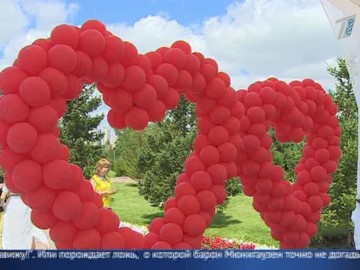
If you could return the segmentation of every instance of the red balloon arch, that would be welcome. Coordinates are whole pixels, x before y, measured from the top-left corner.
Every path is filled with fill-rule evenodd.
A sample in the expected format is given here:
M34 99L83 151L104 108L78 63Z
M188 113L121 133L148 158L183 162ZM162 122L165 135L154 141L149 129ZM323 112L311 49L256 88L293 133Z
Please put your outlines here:
M0 73L0 89L4 94L0 100L0 122L1 164L6 171L6 184L11 191L21 194L23 201L32 209L31 218L36 227L50 230L50 235L58 249L131 249L138 248L167 249L187 249L200 247L202 235L213 219L216 207L226 199L226 180L235 176L240 176L244 194L253 197L253 205L271 230L271 236L280 242L281 248L302 248L308 246L310 239L316 235L321 209L330 204L329 187L341 155L339 146L341 131L336 115L337 109L331 98L319 84L310 79L286 83L275 78L253 84L246 90L235 91L230 85L230 78L225 72L219 72L216 61L191 50L190 46L184 41L178 41L170 46L141 55L133 44L111 34L100 21L91 20L84 23L80 28L68 25L60 25L54 28L49 39L39 39L21 50L15 63ZM66 102L79 97L82 87L82 83L96 82L106 104L111 108L107 116L110 126L119 129L130 127L137 130L144 130L149 122L162 121L167 110L176 108L181 95L196 104L198 132L191 155L185 160L185 171L178 176L174 196L166 201L163 217L156 218L149 224L149 233L145 236L124 227L119 228L120 220L115 213L102 207L101 199L84 176L81 168L68 162L69 149L59 142L58 120L66 112ZM274 128L277 139L281 142L299 142L306 139L302 158L295 169L296 182L292 184L284 179L283 168L272 163L270 128Z

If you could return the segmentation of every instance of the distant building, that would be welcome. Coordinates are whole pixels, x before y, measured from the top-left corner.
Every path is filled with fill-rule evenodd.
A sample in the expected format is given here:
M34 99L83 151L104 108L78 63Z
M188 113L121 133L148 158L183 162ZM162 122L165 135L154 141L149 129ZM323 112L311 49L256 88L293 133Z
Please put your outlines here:
M103 134L104 134L103 138L101 140L101 145L111 144L111 132L109 128L103 128L99 131Z
M106 127L102 128L98 131L100 132L104 135L100 142L102 146L103 145L110 144L112 147L115 143L116 139L115 133L114 135L112 128Z

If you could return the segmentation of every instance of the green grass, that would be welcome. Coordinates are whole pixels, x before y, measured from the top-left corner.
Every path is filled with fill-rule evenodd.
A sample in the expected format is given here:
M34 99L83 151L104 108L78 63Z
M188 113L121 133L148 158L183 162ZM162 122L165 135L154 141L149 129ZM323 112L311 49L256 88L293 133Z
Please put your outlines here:
M209 236L220 236L225 238L241 240L278 247L278 242L273 240L270 235L270 229L266 226L258 213L252 208L252 199L241 194L230 198L227 206L224 210L217 213L210 228L206 230L205 234ZM121 220L146 227L154 217L163 217L163 212L157 208L151 206L143 197L138 194L136 184L124 184L114 183L113 185L120 190L113 198L112 209L119 215Z

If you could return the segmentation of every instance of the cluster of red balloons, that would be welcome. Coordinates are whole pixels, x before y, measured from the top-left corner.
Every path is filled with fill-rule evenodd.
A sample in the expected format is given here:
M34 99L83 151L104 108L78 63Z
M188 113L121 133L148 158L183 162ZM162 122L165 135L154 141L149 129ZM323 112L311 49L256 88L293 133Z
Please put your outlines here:
M176 41L170 48L164 47L144 55L138 53L134 45L111 34L101 22L91 19L80 27L61 25L54 28L49 39L40 39L21 50L14 64L0 73L0 88L4 95L0 100L0 142L2 146L0 161L6 172L6 184L10 190L20 194L23 201L32 208L32 221L37 227L50 230L50 235L58 248L74 249L173 248L200 248L203 232L211 223L217 206L226 200L226 180L235 176L240 176L246 194L254 197L254 208L261 213L274 238L280 240L282 247L305 247L315 233L320 216L319 211L329 203L328 191L332 174L336 169L341 153L339 146L340 129L335 115L337 110L330 96L326 94L320 85L308 79L288 85L276 79L271 79L251 85L248 91L235 91L230 85L230 79L227 74L219 71L215 61L191 50L190 46L184 41ZM115 213L102 207L101 199L84 176L81 168L68 162L70 150L59 142L58 119L66 112L66 102L79 96L82 84L88 82L97 82L105 103L112 108L108 114L108 121L116 129L127 127L142 131L149 122L162 121L167 110L176 108L181 95L185 95L189 101L196 103L196 112L198 119L198 134L194 142L194 150L185 163L185 172L178 176L174 197L166 200L164 216L154 219L149 226L149 233L145 236L125 227L119 228L120 220ZM306 135L307 143L304 149L304 157L296 168L297 182L293 185L283 179L283 169L272 164L270 148L273 139L267 133L271 126L275 128L277 137L281 142L289 141L300 142Z
M238 91L239 99L244 105L245 113L241 121L243 138L238 151L237 164L238 173L243 186L243 191L246 195L253 196L253 206L258 211L265 222L271 229L271 234L274 239L279 240L281 248L302 248L308 246L310 239L316 235L321 209L329 205L331 199L328 193L332 179L331 174L335 172L341 155L340 142L341 130L336 116L337 108L330 95L326 93L319 84L310 79L293 82L289 85L275 79L270 79L264 82L258 82L250 86L248 91ZM306 142L301 160L295 168L296 180L294 185L284 179L284 172L282 168L272 163L272 155L270 150L272 139L268 132L271 127L274 127L276 138L281 142L301 142L305 136Z

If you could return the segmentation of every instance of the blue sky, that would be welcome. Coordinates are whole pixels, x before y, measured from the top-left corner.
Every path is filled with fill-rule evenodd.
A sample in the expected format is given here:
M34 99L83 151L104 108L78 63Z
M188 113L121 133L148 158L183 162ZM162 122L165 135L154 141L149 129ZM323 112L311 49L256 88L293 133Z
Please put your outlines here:
M197 24L202 22L203 20L214 16L225 15L228 6L235 1L231 0L131 0L127 1L111 0L104 1L94 0L81 0L71 1L67 0L68 3L74 2L79 5L78 13L73 23L80 24L91 17L99 19L106 23L116 23L120 21L131 25L141 18L151 15L164 15L170 19L174 19L184 25Z

